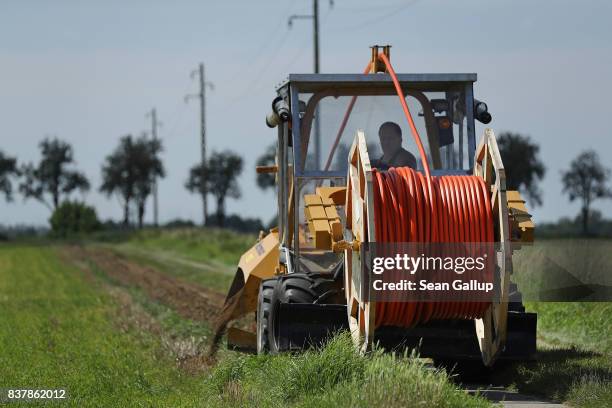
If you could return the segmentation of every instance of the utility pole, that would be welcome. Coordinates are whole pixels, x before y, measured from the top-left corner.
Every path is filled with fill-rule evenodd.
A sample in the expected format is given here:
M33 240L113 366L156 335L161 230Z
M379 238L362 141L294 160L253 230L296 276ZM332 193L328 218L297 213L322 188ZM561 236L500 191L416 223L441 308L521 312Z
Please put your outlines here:
M153 200L154 226L157 227L158 225L158 190L157 177L155 177L153 181L152 191L153 195ZM156 108L152 108L150 112L146 116L151 118L151 131L152 139L155 143L157 140L157 126L162 124L157 119Z
M206 173L205 169L206 163L206 113L205 109L206 95L206 86L213 90L214 86L212 83L205 80L205 75L204 64L200 62L198 70L192 71L191 75L192 79L197 75L199 79L200 92L196 94L185 95L185 99L186 103L190 98L197 97L200 99L200 109L201 151L201 190L203 202L203 226L205 226L208 218L207 193L207 187L204 181L206 177Z
M314 47L314 73L317 74L320 72L319 61L319 23L318 0L313 0L313 31L314 39L313 37ZM320 121L321 111L318 103L315 113L315 165L316 170L321 170L321 136Z
M313 13L310 15L291 15L288 20L288 25L291 29L294 20L299 19L313 19L313 38L314 60L314 73L316 74L320 72L319 57L319 13L318 0L313 0ZM320 170L321 145L320 136L320 111L317 104L315 115L315 120L314 129L315 133L314 150L314 156L316 169ZM334 6L333 0L329 0L330 7Z

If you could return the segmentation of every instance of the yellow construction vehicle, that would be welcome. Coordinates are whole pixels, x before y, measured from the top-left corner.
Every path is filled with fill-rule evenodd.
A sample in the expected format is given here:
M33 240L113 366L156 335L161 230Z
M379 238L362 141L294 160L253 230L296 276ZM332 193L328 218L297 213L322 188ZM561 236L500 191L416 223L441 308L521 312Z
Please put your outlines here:
M492 129L485 129L480 144L476 144L476 121L487 124L491 119L486 104L474 98L473 87L477 74L395 74L390 63L390 47L374 46L365 74L292 74L279 86L266 121L269 127L277 129L276 165L257 169L276 176L278 199L278 227L261 236L257 243L241 257L238 269L226 299L223 317L226 323L249 314L255 314L257 331L253 333L229 327L228 346L275 353L321 344L329 334L342 329L351 330L356 347L366 351L376 343L391 350L400 347L418 348L421 356L447 360L480 360L489 367L498 359L527 359L535 353L536 314L525 312L517 286L510 282L513 251L533 239L533 222L518 191L506 191L504 169ZM425 243L484 241L493 246L491 284L496 295L480 302L474 298L460 300L382 301L371 294L373 276L367 249L390 242L403 243L407 241ZM382 128L394 128L393 144L400 140L392 153ZM322 152L328 153L326 162L320 161ZM410 156L422 156L415 165Z

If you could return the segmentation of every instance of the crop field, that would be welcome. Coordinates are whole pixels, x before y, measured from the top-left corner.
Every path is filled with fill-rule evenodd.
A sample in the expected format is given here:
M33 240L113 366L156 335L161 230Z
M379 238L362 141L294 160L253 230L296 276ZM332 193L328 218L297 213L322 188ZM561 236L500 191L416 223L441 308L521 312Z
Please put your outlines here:
M128 235L102 236L85 243L57 242L4 243L0 249L0 388L66 389L67 397L62 406L312 406L408 406L485 407L492 403L482 396L467 393L461 373L448 373L413 355L395 355L375 351L364 357L355 352L347 334L338 334L325 348L296 355L258 356L243 354L222 348L216 357L207 356L213 326L240 254L251 245L255 237L218 230L145 231ZM539 312L539 357L533 362L501 366L486 375L486 383L576 406L612 406L612 349L608 332L612 326L612 308L610 303L583 302L527 303L527 308ZM524 265L536 264L532 258L528 263L517 259L517 279L529 274ZM251 319L239 323L253 329ZM600 247L610 249L608 240Z

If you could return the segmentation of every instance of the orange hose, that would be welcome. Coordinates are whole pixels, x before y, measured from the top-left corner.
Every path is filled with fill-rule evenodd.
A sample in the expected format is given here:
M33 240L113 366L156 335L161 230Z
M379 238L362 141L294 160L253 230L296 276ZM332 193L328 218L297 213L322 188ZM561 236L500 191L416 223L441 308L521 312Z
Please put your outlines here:
M388 72L391 77L405 115L407 119L413 136L417 145L419 151L426 177L430 179L431 176L426 154L419 134L414 123L412 116L406 102L404 93L398 80L394 70L388 58L384 53L380 53L379 57L385 64Z
M420 137L416 128L399 82L387 56L381 53L379 57L385 64L388 72L392 79L421 158L425 176L408 167L390 168L387 172L373 169L374 215L376 242L385 243L401 243L405 242L422 243L470 243L493 242L493 216L487 188L483 180L475 176L447 176L431 177L428 160ZM375 327L386 325L408 327L434 319L472 319L482 317L489 305L487 302L472 302L462 297L459 301L435 302L376 302Z
M486 187L483 180L476 176L446 176L432 177L429 182L419 173L408 167L400 167L382 171L373 168L374 218L376 235L375 240L379 243L456 243L460 242L471 243L493 242L493 218L490 203L486 195ZM433 319L472 319L481 317L488 306L488 302L474 302L464 297L457 301L377 302L375 326L389 325L407 327ZM434 208L429 200L428 184L431 184L433 193L437 198L437 204ZM423 220L432 220L429 224Z

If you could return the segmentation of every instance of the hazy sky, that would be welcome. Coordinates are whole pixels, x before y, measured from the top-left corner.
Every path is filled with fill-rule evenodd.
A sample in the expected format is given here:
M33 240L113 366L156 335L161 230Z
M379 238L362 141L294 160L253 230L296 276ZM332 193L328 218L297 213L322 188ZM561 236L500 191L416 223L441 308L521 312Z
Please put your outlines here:
M101 218L121 219L121 209L116 198L109 199L97 192L102 161L125 133L138 134L150 126L144 114L155 105L163 125L159 133L165 145L164 159L168 175L160 184L160 221L181 217L201 221L200 197L188 193L183 186L190 167L199 160L199 112L196 100L185 105L183 95L197 91L197 83L188 76L201 60L206 64L207 78L216 85L207 102L209 150L232 149L245 157L245 170L240 179L244 199L228 201L228 212L270 220L275 211L274 195L255 188L255 159L277 135L263 124L276 85L290 72L312 72L312 24L308 21L296 21L291 31L287 26L288 15L311 13L311 0L261 1L51 1L3 0L0 4L0 149L24 162L39 159L38 142L46 135L55 135L73 144L78 167L86 173L94 188L84 198L96 207ZM478 72L475 96L487 102L494 119L490 126L497 131L510 130L530 135L541 147L541 156L548 169L543 185L544 206L532 210L538 222L578 213L579 205L561 195L560 172L581 150L595 148L606 165L612 168L612 102L612 3L607 1L451 1L433 0L411 1L388 0L384 2L335 0L333 7L321 0L321 68L323 72L360 72L369 58L369 44L391 44L393 64L398 72ZM45 224L50 214L47 208L35 201L23 202L19 194L13 203L0 202L0 224L30 223ZM608 215L612 212L612 199L594 206ZM477 126L478 139L484 126Z

